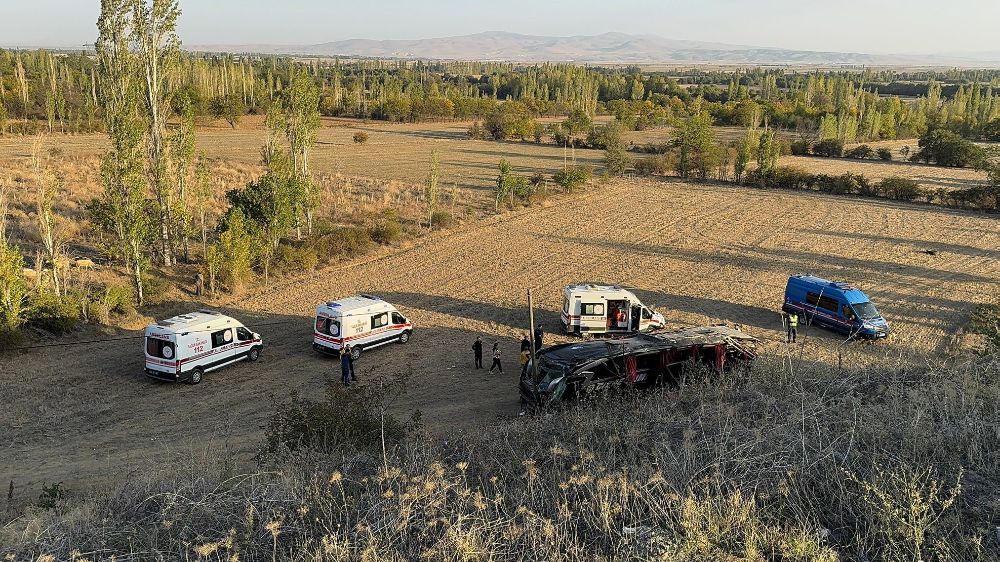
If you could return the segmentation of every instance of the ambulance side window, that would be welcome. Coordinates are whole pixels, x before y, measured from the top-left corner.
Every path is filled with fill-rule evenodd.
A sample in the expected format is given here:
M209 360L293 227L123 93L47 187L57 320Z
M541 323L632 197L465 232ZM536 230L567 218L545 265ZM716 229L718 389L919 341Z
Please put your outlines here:
M374 329L380 328L388 325L389 316L388 313L383 313L376 315L372 316L371 323L371 328Z
M604 316L604 305L601 303L583 303L581 306L581 316Z
M642 311L642 319L648 320L652 319L652 315L651 311L647 308L643 308Z
M217 348L232 343L232 332L229 328L224 330L218 331L211 334L212 346L213 348Z
M393 324L397 325L406 324L406 319L398 312L392 312L392 320Z
M244 327L239 327L241 328L237 328L237 336L240 341L247 341L253 339L253 334L248 330Z

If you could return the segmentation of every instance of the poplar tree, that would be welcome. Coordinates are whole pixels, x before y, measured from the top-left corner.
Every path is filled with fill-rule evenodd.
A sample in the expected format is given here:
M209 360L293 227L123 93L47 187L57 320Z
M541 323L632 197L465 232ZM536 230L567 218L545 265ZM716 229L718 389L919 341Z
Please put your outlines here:
M734 164L734 180L738 183L742 183L749 165L754 156L759 144L759 132L752 127L747 129L737 146Z
M766 177L776 169L779 153L778 146L775 140L774 131L769 129L764 131L760 136L758 147L757 156L758 173L762 187L764 185Z
M146 207L147 178L145 174L145 125L140 104L142 86L138 79L138 65L131 48L130 31L132 0L102 0L101 14L98 21L99 36L95 44L97 63L98 102L102 110L110 145L102 160L100 175L105 192L89 206L91 220L102 234L110 239L109 248L111 255L122 260L131 277L137 304L143 305L143 274L148 265L145 252L150 235L151 222Z
M309 154L316 140L317 132L321 124L319 110L319 90L314 80L306 74L298 73L284 93L283 104L278 108L279 122L283 127L292 159L292 168L303 190L297 203L299 214L305 218L308 233L311 234L315 210L318 206L318 197L309 170Z
M428 222L428 229L433 229L433 220L437 205L439 196L439 185L440 173L439 154L436 148L432 152L430 168L425 187L425 192L427 204Z
M177 186L178 200L171 213L173 220L171 225L174 241L180 240L182 247L185 261L190 261L189 235L190 229L189 186L196 147L195 142L195 117L193 108L189 100L185 99L182 103L180 113L181 121L170 140L170 159L173 169L173 179Z
M27 305L28 287L23 274L24 262L23 257L17 248L4 239L0 239L0 336L7 334L12 334L20 327L24 320L24 315Z
M38 137L33 145L32 156L32 163L35 174L36 191L35 196L35 207L38 232L47 260L51 265L51 277L54 293L58 295L62 294L59 267L61 261L59 257L61 243L57 236L53 210L54 204L57 197L62 189L62 181L48 165L42 161L41 153L42 145L42 137Z
M136 59L135 70L141 74L140 89L144 105L148 158L146 165L149 183L157 199L159 218L159 234L163 265L168 266L174 264L172 219L173 203L173 190L169 180L166 142L166 123L169 112L169 101L166 94L166 77L176 64L179 55L180 41L176 33L176 24L180 11L176 0L131 0L130 36L132 49ZM104 0L112 4L118 4L119 0Z

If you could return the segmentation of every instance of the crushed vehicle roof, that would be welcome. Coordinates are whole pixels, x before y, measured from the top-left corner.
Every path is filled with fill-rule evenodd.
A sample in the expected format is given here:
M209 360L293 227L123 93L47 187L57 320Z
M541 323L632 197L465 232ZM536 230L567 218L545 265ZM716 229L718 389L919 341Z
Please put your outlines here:
M738 341L746 343L757 341L755 338L739 330L726 326L710 326L684 329L678 331L652 334L639 334L627 338L587 341L558 345L541 351L540 355L548 361L568 365L577 365L611 356L623 356L669 349L684 348L696 345L705 345L709 346Z

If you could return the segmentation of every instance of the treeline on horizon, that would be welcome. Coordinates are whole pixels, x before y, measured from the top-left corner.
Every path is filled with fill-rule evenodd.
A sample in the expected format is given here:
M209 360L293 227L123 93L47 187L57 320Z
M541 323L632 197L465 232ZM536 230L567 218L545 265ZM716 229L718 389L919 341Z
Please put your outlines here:
M716 125L749 127L761 124L791 131L816 140L835 138L847 143L918 137L935 128L945 128L976 140L1000 140L1000 70L897 71L872 69L805 72L785 69L704 70L645 70L639 67L604 68L562 64L527 65L490 62L440 62L369 60L295 60L287 57L183 54L177 69L165 81L176 114L190 105L197 117L226 119L234 127L244 115L266 114L272 101L291 84L294 75L305 69L321 88L318 109L322 115L408 122L455 119L484 119L497 112L532 118L567 115L578 109L590 114L612 114L626 128L639 129L670 125L697 112L708 112ZM39 132L92 132L102 130L94 62L88 54L0 50L0 134L33 134Z

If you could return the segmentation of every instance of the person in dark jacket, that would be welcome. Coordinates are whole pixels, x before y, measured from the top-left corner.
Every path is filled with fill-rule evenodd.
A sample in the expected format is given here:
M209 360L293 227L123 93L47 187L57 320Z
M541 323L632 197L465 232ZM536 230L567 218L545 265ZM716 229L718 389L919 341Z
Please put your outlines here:
M494 343L493 348L492 355L493 359L490 370L488 371L491 376L496 368L500 373L503 374L503 370L501 362L501 352L499 348L499 343Z
M539 324L534 331L535 348L537 352L539 350L542 348L543 340L544 333L541 324Z
M531 343L529 339L527 334L524 334L521 341L520 346L520 352L528 351L530 354Z
M341 352L341 358L342 380L344 386L350 386L350 382L353 377L353 360L350 354L351 353L349 345L345 345Z
M472 345L472 349L474 353L475 367L477 369L483 369L483 343L481 337L477 337L475 341Z

